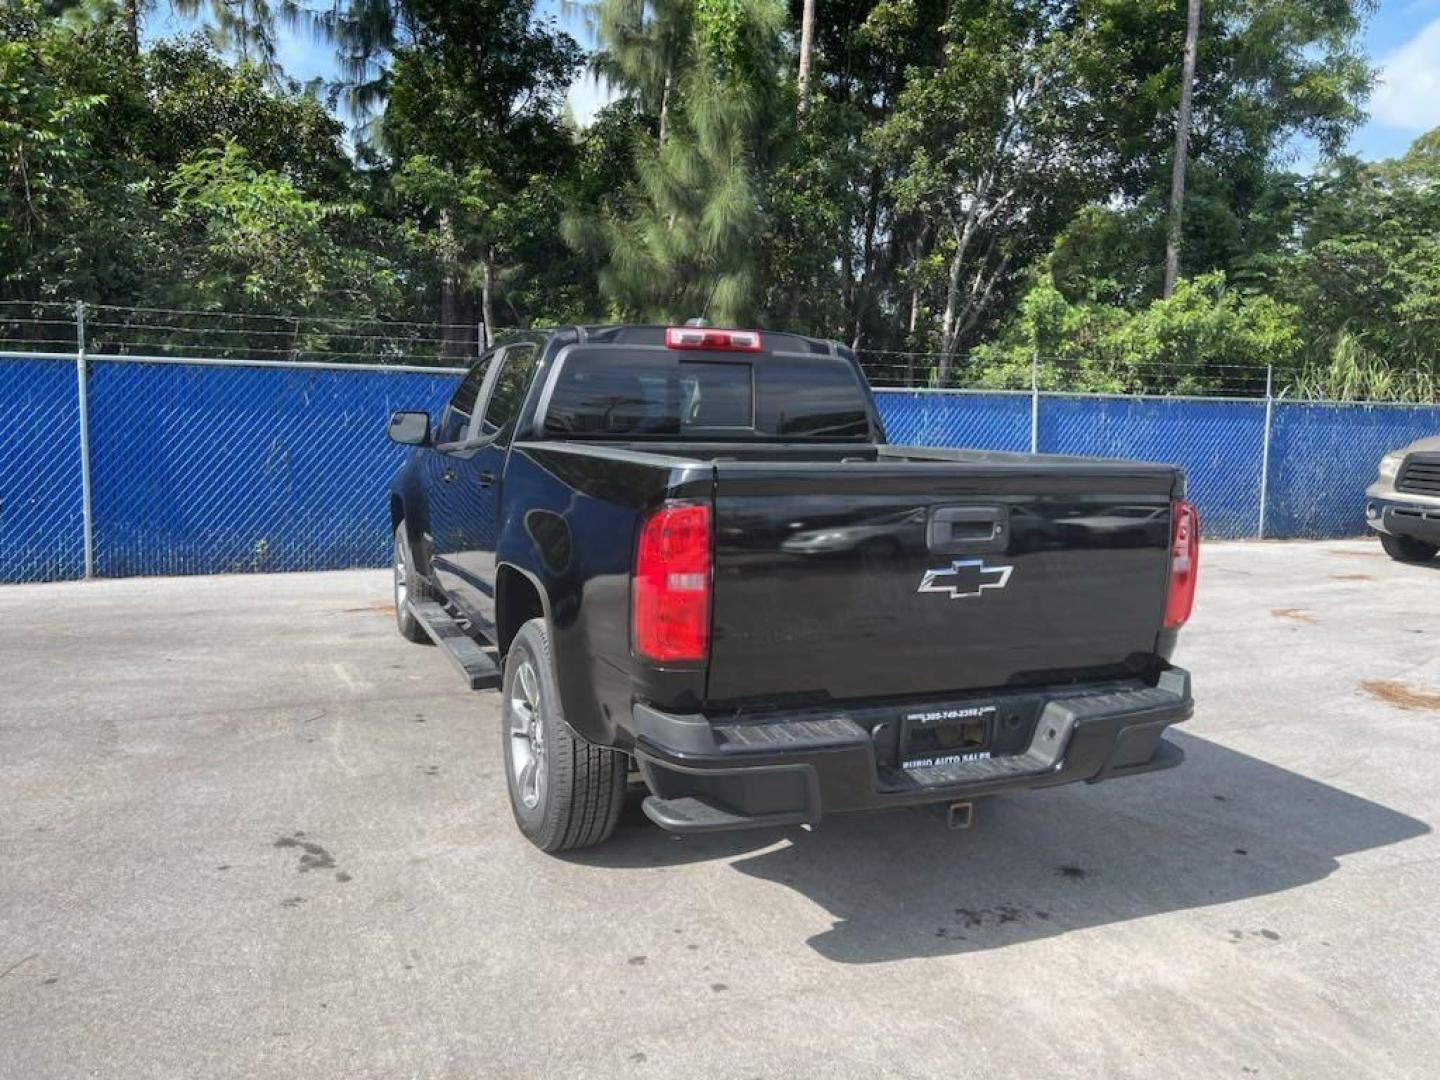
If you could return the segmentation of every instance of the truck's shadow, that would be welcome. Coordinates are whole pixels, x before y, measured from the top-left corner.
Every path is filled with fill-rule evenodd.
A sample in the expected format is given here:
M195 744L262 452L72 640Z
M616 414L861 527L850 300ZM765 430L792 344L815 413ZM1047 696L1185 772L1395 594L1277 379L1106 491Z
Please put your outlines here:
M987 949L1176 910L1214 905L1287 890L1322 879L1337 869L1339 857L1429 833L1428 825L1355 795L1194 736L1170 734L1189 756L1181 768L1145 777L988 799L977 806L977 825L969 832L949 832L936 816L916 810L830 818L812 833L800 829L676 839L647 824L627 823L610 844L575 860L601 868L642 867L724 858L743 873L797 890L834 915L834 925L808 942L819 953L838 962L862 963ZM1238 915L1222 929L1230 939L1283 936L1285 927L1250 926Z

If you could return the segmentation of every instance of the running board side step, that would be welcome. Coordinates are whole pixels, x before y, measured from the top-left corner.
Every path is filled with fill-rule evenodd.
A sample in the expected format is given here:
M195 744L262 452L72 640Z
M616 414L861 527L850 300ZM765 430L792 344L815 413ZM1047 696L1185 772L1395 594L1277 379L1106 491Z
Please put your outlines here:
M434 600L409 603L411 612L437 646L441 648L465 678L471 690L496 688L501 685L502 673L493 655L471 637L456 618Z

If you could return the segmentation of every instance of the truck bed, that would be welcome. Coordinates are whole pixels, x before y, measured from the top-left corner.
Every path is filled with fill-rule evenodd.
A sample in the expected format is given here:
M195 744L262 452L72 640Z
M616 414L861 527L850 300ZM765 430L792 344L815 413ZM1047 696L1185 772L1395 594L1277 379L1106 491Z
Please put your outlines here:
M1175 468L1151 463L870 444L636 441L534 444L554 469L563 458L608 459L607 469L560 468L573 478L630 465L629 489L683 484L690 494L702 493L714 505L714 587L711 646L702 692L706 711L741 711L810 702L849 701L1146 676L1157 668L1163 649L1160 632L1167 583L1171 501L1183 495L1183 479ZM935 523L937 516L957 519L948 529Z

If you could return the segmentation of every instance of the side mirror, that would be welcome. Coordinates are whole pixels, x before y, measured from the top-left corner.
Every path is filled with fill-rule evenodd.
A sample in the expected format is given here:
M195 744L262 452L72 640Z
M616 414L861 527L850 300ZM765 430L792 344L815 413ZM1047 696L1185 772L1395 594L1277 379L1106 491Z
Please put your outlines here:
M393 442L403 445L426 447L432 445L429 414L421 411L399 411L392 414L387 427L387 437Z

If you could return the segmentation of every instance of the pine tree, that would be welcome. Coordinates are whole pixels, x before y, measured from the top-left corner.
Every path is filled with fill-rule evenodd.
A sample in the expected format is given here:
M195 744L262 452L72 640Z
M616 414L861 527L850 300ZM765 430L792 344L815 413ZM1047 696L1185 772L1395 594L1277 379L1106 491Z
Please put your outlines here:
M694 38L695 0L602 0L586 8L600 47L591 64L595 76L632 94L643 111L658 118L658 143L663 145L668 134L671 103L676 91L677 74L686 68Z
M574 213L566 222L566 236L577 247L601 250L606 256L599 287L621 317L673 322L702 314L719 324L744 325L755 321L760 293L763 173L773 154L779 95L781 10L770 0L666 0L689 7L690 39L676 54L686 60L673 74L663 143L636 146L636 183L624 201L624 211L596 218ZM638 80L620 84L643 101L656 87ZM601 36L607 56L620 56L617 42ZM603 0L596 8L627 5L629 0ZM635 25L601 17L596 26ZM666 17L679 23L685 16L672 12Z

